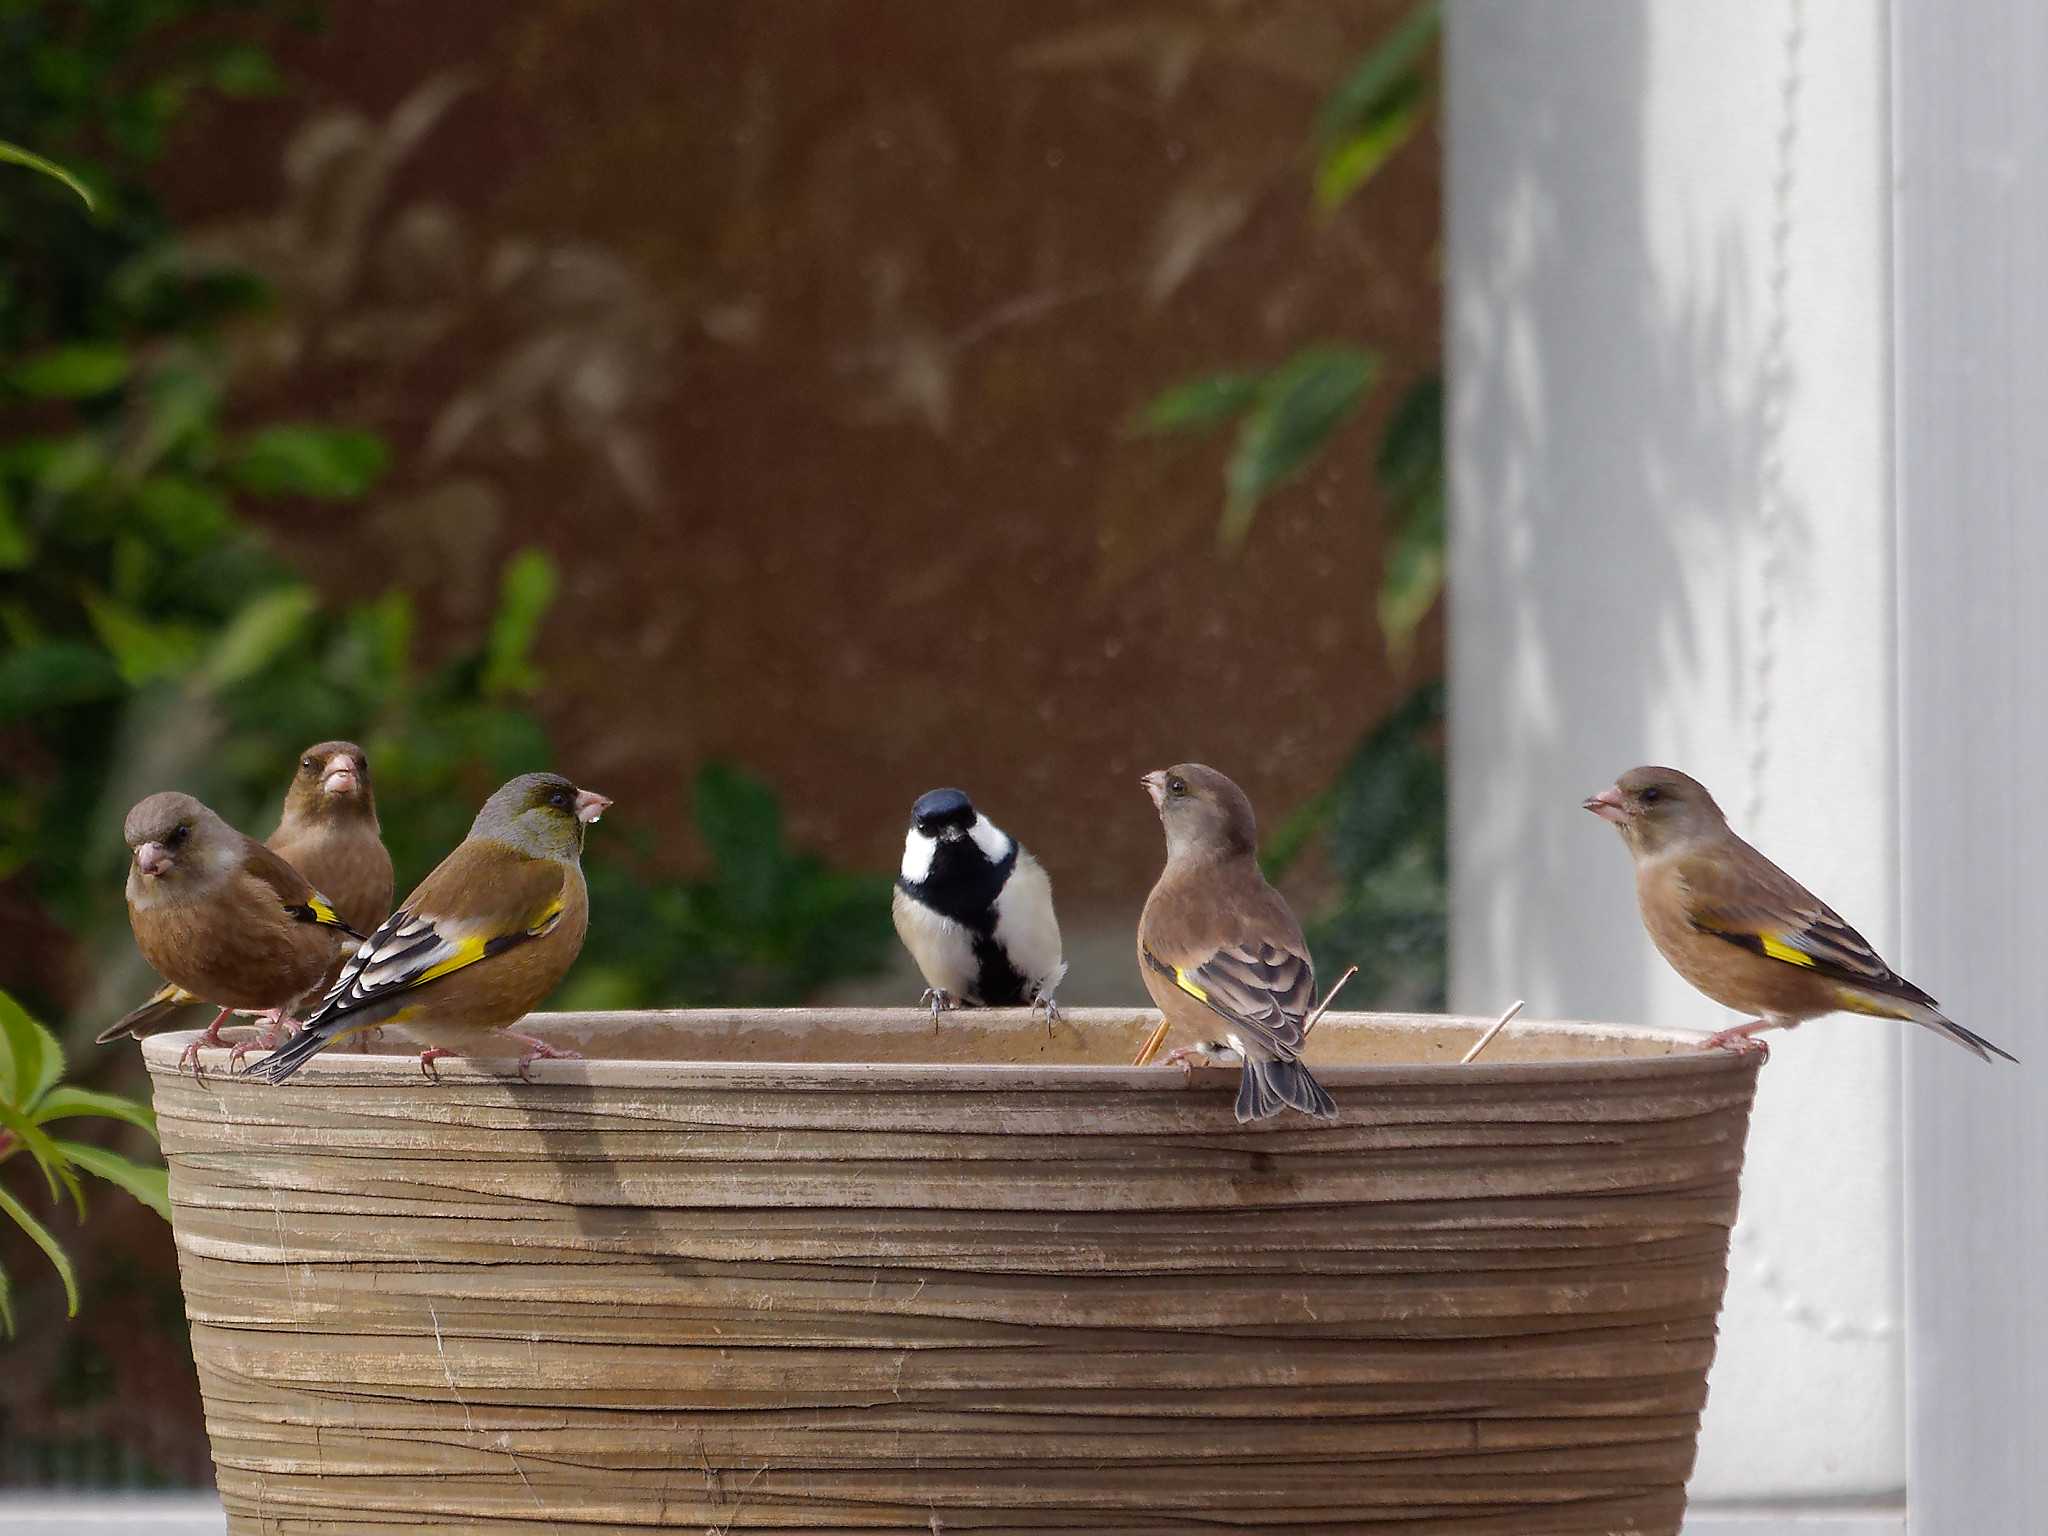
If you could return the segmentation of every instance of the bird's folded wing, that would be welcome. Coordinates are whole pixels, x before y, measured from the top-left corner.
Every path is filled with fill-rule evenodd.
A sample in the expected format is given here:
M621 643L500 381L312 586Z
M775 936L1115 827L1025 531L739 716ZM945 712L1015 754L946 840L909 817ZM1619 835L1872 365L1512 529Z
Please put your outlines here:
M341 919L329 901L317 890L284 858L264 845L248 839L243 871L273 892L286 911L298 920L336 928L357 938L363 937Z
M456 885L443 879L454 855L395 912L391 914L348 960L336 982L309 1022L309 1026L436 980L551 931L562 918L567 900L566 868L555 862L514 857L498 868ZM440 899L459 894L470 899L452 908Z
M1145 961L1180 988L1236 1027L1267 1054L1291 1060L1299 1056L1304 1040L1304 1019L1314 1002L1313 968L1307 956L1291 948L1270 943L1243 943L1223 946L1194 964L1172 965L1146 949Z
M1694 928L1770 960L1803 969L1834 980L1931 1005L1934 1000L1891 970L1865 939L1826 904L1751 849L1739 860L1703 858L1688 860L1679 872L1687 900L1687 915Z

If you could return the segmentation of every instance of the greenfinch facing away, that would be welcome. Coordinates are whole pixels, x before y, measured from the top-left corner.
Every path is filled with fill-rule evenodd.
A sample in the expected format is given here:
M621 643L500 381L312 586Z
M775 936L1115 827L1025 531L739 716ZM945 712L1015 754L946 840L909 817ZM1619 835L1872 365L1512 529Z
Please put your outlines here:
M1138 1065L1148 1061L1168 1032L1213 1029L1218 1018L1229 1028L1223 1039L1178 1048L1166 1060L1184 1064L1193 1059L1243 1062L1235 1115L1239 1123L1275 1115L1287 1106L1320 1119L1335 1118L1335 1102L1299 1060L1315 992L1312 964L1301 929L1283 897L1266 882L1258 866L1255 816L1242 790L1220 772L1200 764L1185 764L1141 777L1165 827L1167 862L1143 909L1137 936L1138 964L1163 1020L1138 1056Z
M394 886L392 862L382 842L371 790L366 753L352 742L330 741L307 748L300 758L287 792L280 824L266 842L321 892L346 924L363 934L371 931L390 910ZM100 1032L96 1041L102 1045L127 1036L141 1037L171 1027L180 1011L201 1001L168 981L140 1006ZM218 1044L218 1018L208 1036Z
M131 926L142 957L174 988L222 1010L204 1035L188 1046L182 1063L196 1068L200 1044L220 1044L219 1027L229 1010L257 1011L271 1027L291 1024L289 1013L333 972L337 959L362 940L303 875L272 850L242 834L191 795L167 791L147 797L128 812L123 833L132 855L125 888Z
M336 740L309 746L300 758L287 792L280 822L266 842L323 892L346 923L367 934L392 910L395 880L392 860L382 841L366 753L355 743Z
M535 773L513 779L487 799L467 837L361 945L299 1035L249 1070L250 1076L281 1083L324 1047L363 1028L389 1025L427 1043L420 1055L422 1071L432 1076L434 1061L509 1037L528 1048L519 1060L522 1073L533 1059L576 1055L511 1029L558 985L580 951L587 927L589 899L579 860L586 830L612 802L555 774Z
M1916 1022L1988 1060L1993 1053L2014 1062L2014 1056L1943 1015L1933 998L1892 971L1867 942L1834 911L1733 832L1708 791L1682 771L1646 765L1623 774L1613 786L1585 800L1583 808L1616 825L1634 863L1640 914L1654 945L1684 979L1712 1000L1754 1017L1708 1038L1706 1046L1761 1049L1754 1035L1838 1011Z

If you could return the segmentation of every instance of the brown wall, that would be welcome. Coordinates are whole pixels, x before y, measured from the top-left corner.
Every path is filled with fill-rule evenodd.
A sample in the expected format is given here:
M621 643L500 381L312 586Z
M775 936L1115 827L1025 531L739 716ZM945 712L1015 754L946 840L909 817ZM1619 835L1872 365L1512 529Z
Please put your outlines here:
M474 632L503 554L538 541L560 561L564 591L544 637L545 711L565 765L691 857L679 788L704 756L738 758L781 788L796 833L843 861L893 866L909 801L927 786L956 782L1043 855L1070 904L1133 909L1157 864L1159 834L1132 776L1174 760L1204 758L1239 776L1270 819L1314 790L1408 679L1391 676L1370 612L1377 566L1370 421L1352 425L1314 475L1274 498L1235 559L1217 552L1222 445L1134 439L1127 419L1158 388L1209 367L1275 361L1300 342L1338 335L1386 344L1403 376L1437 353L1435 145L1418 141L1352 206L1324 219L1307 193L1309 132L1322 94L1401 5L733 0L651 3L361 0L336 7L330 35L287 50L310 98L216 114L173 195L223 243L270 265L284 301L243 343L246 387L355 416L392 435L400 466L370 509L280 521L277 537L337 592L370 593L395 577L429 589L448 634ZM1436 666L1433 628L1414 673Z

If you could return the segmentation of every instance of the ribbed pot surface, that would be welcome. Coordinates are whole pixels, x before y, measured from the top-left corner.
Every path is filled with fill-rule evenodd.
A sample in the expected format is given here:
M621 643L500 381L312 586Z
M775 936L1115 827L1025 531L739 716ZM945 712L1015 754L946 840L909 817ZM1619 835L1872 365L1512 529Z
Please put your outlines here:
M182 1034L147 1041L189 1316L221 1491L235 1532L566 1531L1156 1533L1219 1529L1525 1536L1677 1533L1711 1359L1758 1057L1696 1050L1691 1037L1611 1026L1516 1023L1471 1067L1456 1064L1482 1020L1330 1014L1308 1056L1341 1108L1337 1123L1233 1121L1234 1072L1124 1067L1155 1015L1083 1009L1051 1028L1013 1011L929 1018L904 1010L538 1015L527 1027L592 1059L537 1063L527 1084L502 1064L444 1060L431 1084L410 1055L326 1054L281 1087L230 1078L217 1051L202 1083L176 1072Z

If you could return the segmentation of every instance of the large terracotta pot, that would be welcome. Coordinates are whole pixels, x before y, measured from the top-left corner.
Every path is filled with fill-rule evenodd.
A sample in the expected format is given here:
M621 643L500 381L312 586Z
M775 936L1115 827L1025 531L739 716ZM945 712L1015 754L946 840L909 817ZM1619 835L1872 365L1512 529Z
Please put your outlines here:
M824 1010L547 1016L532 1027L592 1059L536 1064L532 1083L452 1060L428 1083L411 1056L328 1054L283 1087L230 1079L217 1052L202 1083L176 1072L182 1035L148 1041L187 1305L221 1490L234 1532L597 1531L1155 1532L1253 1528L1306 1532L1676 1533L1714 1341L1758 1058L1695 1050L1689 1038L1623 1027L1519 1023L1463 1068L1477 1020L1353 1015L1325 1018L1309 1053L1342 1110L1336 1124L1233 1122L1233 1073L1126 1068L1150 1015L1084 1010L1047 1029L1022 1015Z

